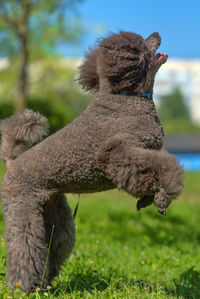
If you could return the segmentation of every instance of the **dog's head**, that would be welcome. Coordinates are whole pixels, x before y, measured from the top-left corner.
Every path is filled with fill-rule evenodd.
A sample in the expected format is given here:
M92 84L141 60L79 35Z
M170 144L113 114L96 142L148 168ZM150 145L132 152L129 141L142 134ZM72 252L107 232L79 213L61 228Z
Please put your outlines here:
M121 31L119 34L113 34L101 41L97 47L93 49L86 55L83 63L80 68L80 76L79 81L83 88L95 92L99 90L101 80L106 80L111 92L116 93L123 91L131 93L132 92L148 92L152 90L155 75L162 64L166 62L168 57L165 53L161 54L156 52L161 42L161 38L157 32L150 35L147 39L143 39L140 35L134 33Z

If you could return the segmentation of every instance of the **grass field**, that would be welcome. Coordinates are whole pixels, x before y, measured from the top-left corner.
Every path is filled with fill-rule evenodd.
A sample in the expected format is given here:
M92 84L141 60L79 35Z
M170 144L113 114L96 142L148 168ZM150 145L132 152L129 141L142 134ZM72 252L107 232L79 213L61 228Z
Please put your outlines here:
M27 296L19 290L12 292L8 289L5 278L6 266L6 256L5 243L3 235L4 229L2 214L0 212L0 298L133 298L200 298L200 173L188 173L185 179L185 189L183 195L169 207L167 217L159 215L153 206L145 209L140 212L136 212L136 200L125 193L116 190L107 192L80 196L80 204L76 218L77 234L76 245L70 258L62 269L59 276L54 279L51 289L36 292ZM79 196L68 195L70 204L74 210Z

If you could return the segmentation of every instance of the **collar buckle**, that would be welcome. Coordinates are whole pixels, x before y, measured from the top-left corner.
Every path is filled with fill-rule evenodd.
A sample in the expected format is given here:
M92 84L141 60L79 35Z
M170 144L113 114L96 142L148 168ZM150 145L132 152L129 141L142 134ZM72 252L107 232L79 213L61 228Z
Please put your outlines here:
M147 93L143 92L142 94L141 92L141 96L149 99L150 101L151 97L151 93Z
M126 91L120 91L116 94L118 94L126 96L140 96L144 98L148 98L148 100L151 100L151 93L143 92L141 94L139 93L134 92L136 93L133 92L132 94L130 91L130 93Z

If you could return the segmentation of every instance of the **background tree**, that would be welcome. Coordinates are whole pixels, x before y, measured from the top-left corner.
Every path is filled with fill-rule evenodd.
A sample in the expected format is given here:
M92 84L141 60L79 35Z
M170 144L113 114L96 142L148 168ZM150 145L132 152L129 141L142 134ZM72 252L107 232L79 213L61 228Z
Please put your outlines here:
M162 125L164 129L165 135L175 134L176 135L183 134L200 133L200 126L192 122L189 109L182 94L180 89L179 88L175 88L172 92L172 93L164 96L160 99L158 107L158 113L161 120Z
M0 55L7 56L12 60L18 58L20 61L18 78L16 83L17 85L17 93L15 105L16 110L25 108L26 106L28 91L28 84L29 80L28 75L28 67L30 59L37 59L42 57L46 52L54 52L58 44L73 42L77 41L81 34L82 30L80 24L76 21L76 25L72 20L71 16L76 10L77 5L82 1L80 0L1 0L0 3L0 40L1 46L0 51Z
M180 89L179 88L175 88L172 92L171 94L161 97L159 104L159 113L162 120L164 120L181 119L190 120L190 115L189 110L184 101L184 99Z

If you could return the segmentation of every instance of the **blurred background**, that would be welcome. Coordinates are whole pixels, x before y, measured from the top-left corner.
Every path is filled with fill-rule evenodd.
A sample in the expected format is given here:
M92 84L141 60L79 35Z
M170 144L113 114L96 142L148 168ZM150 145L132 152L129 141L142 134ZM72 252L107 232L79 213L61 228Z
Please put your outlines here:
M130 195L116 190L92 194L81 195L80 205L76 219L77 241L72 255L58 277L54 281L52 290L56 295L50 298L200 298L200 224L199 220L200 202L200 36L200 0L169 0L165 1L153 0L0 0L0 119L4 119L20 109L30 108L45 115L50 123L50 134L58 130L70 122L84 110L91 100L91 95L82 91L77 82L79 66L86 51L102 37L120 30L136 32L145 38L153 32L159 32L163 40L159 52L168 54L169 59L160 69L155 81L154 98L165 133L165 149L176 155L186 171L185 180L185 187L180 199L170 205L167 218L158 214L153 205L137 214L136 203ZM11 293L7 287L5 278L6 266L6 249L3 216L0 208L0 298L26 298L18 293ZM79 197L78 195L66 194L73 212ZM0 180L5 172L4 163L0 161ZM47 298L48 294L42 297L37 293L34 298Z
M199 16L200 2L196 0L190 2L169 0L165 2L144 0L139 2L132 0L115 1L100 0L0 0L0 118L2 119L14 113L18 110L27 107L40 112L49 118L51 134L70 122L83 111L91 100L91 95L83 92L76 81L78 74L78 68L86 51L102 37L119 30L137 32L145 38L153 32L158 31L163 39L159 51L169 54L169 60L160 70L156 78L154 93L154 97L165 133L165 149L177 155L182 165L189 171L200 171L200 40L199 36L200 28Z

